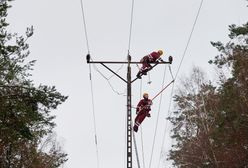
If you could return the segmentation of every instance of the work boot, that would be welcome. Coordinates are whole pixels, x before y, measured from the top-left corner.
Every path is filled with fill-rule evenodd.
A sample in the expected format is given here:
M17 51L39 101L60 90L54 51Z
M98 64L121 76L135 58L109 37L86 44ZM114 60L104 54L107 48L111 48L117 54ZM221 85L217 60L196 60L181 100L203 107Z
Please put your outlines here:
M149 68L145 69L144 69L142 73L142 74L147 75L147 72L151 69Z
M138 79L141 79L141 73L140 70L136 76Z
M139 126L135 125L134 124L133 129L136 133L138 131L138 127Z

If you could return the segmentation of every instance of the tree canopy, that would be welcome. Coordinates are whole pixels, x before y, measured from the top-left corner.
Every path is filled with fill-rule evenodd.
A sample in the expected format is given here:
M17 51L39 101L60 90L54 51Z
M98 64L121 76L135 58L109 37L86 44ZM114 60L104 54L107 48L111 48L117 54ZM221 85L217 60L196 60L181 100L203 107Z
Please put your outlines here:
M9 24L6 19L8 13L7 12L10 7L10 0L2 0L0 3L0 167L7 168L17 167L52 168L58 167L64 163L67 160L66 155L61 149L54 138L50 138L55 124L53 120L55 116L51 115L51 111L57 108L58 105L64 102L68 96L64 96L56 90L55 86L48 86L40 84L39 86L35 86L34 82L30 79L31 73L36 60L29 61L27 59L30 53L27 41L33 34L33 27L28 27L24 35L20 35L8 31ZM49 141L49 148L45 152L42 147L46 141Z
M242 167L248 167L248 81L248 23L240 26L234 25L229 25L229 41L226 45L220 42L210 42L220 52L214 59L209 61L210 64L214 64L220 69L227 66L230 71L231 76L224 78L220 75L220 80L219 85L215 86L204 76L204 72L198 68L194 68L191 76L183 81L182 86L178 91L174 98L177 107L173 116L169 118L173 125L173 134L172 138L176 139L176 144L174 144L169 156L175 166L188 168L186 167L223 167L227 168Z

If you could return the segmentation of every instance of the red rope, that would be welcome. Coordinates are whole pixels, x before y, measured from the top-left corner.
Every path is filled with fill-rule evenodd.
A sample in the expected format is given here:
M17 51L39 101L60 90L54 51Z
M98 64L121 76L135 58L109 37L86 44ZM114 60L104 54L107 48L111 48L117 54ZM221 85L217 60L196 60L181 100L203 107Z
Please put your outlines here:
M168 86L174 82L174 80L173 80L168 84L156 95L151 99L153 100L165 90Z

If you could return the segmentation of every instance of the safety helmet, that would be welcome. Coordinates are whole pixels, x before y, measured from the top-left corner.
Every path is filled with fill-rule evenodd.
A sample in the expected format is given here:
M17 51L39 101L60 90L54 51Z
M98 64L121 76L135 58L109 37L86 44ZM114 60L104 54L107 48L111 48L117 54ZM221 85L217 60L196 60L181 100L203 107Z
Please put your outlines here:
M163 55L163 51L161 50L156 51L161 55L159 56Z
M145 96L148 96L148 93L143 93L143 98L145 98Z

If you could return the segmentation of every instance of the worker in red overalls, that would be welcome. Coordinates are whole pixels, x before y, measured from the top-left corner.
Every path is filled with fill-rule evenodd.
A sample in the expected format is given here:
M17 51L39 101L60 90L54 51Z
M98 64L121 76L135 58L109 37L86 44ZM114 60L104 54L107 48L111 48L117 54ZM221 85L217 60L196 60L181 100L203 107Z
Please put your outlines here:
M158 61L159 60L163 61L162 60L160 57L163 53L163 51L162 50L158 50L156 53L155 51L151 53L150 54L143 57L140 61L142 63L142 67L141 68L136 76L140 79L142 74L146 75L147 71L148 71L153 67L149 64L152 63L154 63Z
M143 99L139 102L136 108L136 113L137 115L135 119L135 126L134 124L133 129L136 133L138 130L138 128L141 123L142 123L145 118L146 117L150 117L150 113L149 113L151 109L150 107L152 104L152 100L149 99L148 93L144 93L143 95Z

